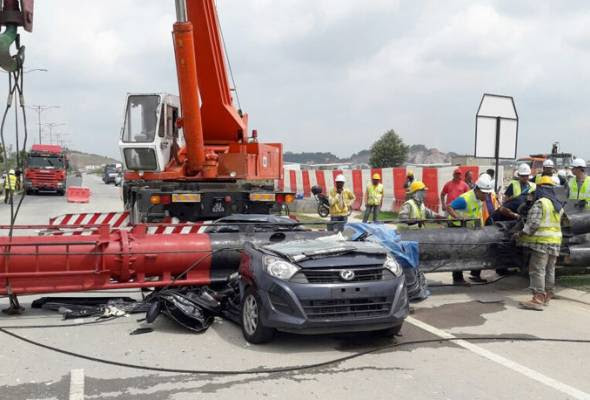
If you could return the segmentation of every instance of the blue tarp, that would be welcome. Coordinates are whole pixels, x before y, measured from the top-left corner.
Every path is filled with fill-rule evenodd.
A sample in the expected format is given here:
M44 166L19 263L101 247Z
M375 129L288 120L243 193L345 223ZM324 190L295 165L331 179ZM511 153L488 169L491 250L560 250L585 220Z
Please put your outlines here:
M345 226L355 230L358 234L353 240L365 233L371 234L373 240L377 241L383 246L390 250L403 268L418 268L419 264L419 247L418 242L412 241L402 241L401 237L395 229L382 224L349 223Z
M419 269L419 246L417 242L413 241L402 241L400 236L395 228L388 227L382 224L348 223L345 227L353 230L357 233L351 237L355 240L365 233L369 234L367 240L372 240L377 242L389 250L400 264L404 270L406 284L409 301L420 301L426 299L431 294L428 289L426 280L423 273Z

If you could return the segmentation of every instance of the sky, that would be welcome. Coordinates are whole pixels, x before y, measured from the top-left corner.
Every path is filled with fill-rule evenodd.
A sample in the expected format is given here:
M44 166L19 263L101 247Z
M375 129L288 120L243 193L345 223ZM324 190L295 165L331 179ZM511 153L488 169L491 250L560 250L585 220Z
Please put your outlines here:
M408 0L217 0L217 6L242 108L250 115L249 129L257 129L262 142L283 142L286 151L330 151L342 157L367 148L386 131L394 128L407 144L423 144L446 152L473 153L475 116L483 92L513 96L520 119L518 155L549 151L553 141L559 141L562 149L590 159L589 137L590 125L590 5L587 1L515 0L478 1L470 0ZM175 18L174 0L70 0L50 1L36 1L34 33L22 33L27 69L44 68L49 71L26 73L26 104L57 105L61 107L43 112L42 122L66 123L54 131L66 134L74 149L118 157L118 141L126 92L177 92L171 33ZM30 134L37 134L37 113L28 110Z

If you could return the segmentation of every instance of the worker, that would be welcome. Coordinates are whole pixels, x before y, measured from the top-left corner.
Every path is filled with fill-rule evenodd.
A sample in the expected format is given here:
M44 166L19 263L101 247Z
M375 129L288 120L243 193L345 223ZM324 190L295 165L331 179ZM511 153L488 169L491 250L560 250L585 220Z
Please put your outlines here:
M10 169L8 175L5 179L4 184L5 193L4 204L8 204L13 194L16 189L16 182L17 180L14 169Z
M555 173L555 166L554 162L550 159L546 159L543 163L543 167L542 172L541 174L537 174L535 178L535 184L537 184L538 185L540 181L543 176L553 176Z
M412 183L414 182L414 175L413 171L409 170L408 169L406 176L406 180L404 184L404 189L407 191Z
M367 223L371 212L373 215L373 222L377 222L379 213L382 205L383 199L384 188L381 182L381 177L379 173L374 173L372 176L372 181L368 185L366 189L365 198L365 211L363 219L363 223Z
M489 175L483 174L477 180L475 188L464 193L459 196L450 204L446 208L450 218L459 220L464 219L472 219L479 220L479 225L483 225L483 212L484 204L487 203L488 196L493 192L493 181ZM465 284L462 271L453 271L453 282L457 284ZM475 221L468 221L467 225L476 225ZM454 222L453 226L461 225Z
M467 170L465 173L465 178L464 180L470 190L474 188L475 186L475 184L473 180L473 174L472 170Z
M469 186L462 180L462 171L458 168L453 171L453 179L445 183L442 190L440 195L441 205L444 211L456 198L470 190Z
M531 169L529 165L525 163L518 165L517 174L517 179L513 180L504 193L506 200L512 199L528 193L534 191L536 184L530 181Z
M534 194L534 203L527 215L527 220L521 232L516 235L517 242L520 246L525 247L530 251L529 269L530 287L533 293L532 300L520 302L520 306L526 309L542 311L544 306L548 305L554 295L555 275L555 263L559 255L562 240L561 219L563 212L563 207L557 198L553 188L556 184L551 177L545 176L541 178Z
M329 224L328 229L331 230L342 231L347 221L351 208L353 201L354 203L355 198L354 194L349 190L344 187L346 180L345 176L343 174L339 174L335 179L335 187L330 190L329 195L330 217L331 222L337 222L335 223Z
M400 220L405 221L408 225L420 228L424 227L424 221L427 219L431 219L440 218L440 216L435 212L426 207L424 203L425 198L425 194L428 189L422 181L414 181L410 186L408 193L409 199L401 206L399 214Z
M578 158L572 161L572 173L575 175L569 181L567 187L567 195L568 201L572 201L577 202L582 201L586 202L584 206L586 209L590 209L590 177L587 176L586 171L586 161L580 158Z

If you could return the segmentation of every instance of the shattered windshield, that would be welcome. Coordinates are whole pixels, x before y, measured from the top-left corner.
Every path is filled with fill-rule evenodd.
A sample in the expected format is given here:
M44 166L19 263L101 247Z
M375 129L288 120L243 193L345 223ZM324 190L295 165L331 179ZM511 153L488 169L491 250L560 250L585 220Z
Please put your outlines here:
M317 257L354 252L374 254L382 254L387 252L379 243L367 242L350 241L341 234L337 234L312 240L304 240L284 242L269 245L265 246L265 249L281 254L295 261L300 261L308 258Z
M134 96L129 96L125 118L125 122L123 130L123 142L144 143L151 142L155 139L157 124L160 99L159 95L136 95Z
M28 167L33 168L53 168L60 169L64 168L64 161L62 157L28 157Z

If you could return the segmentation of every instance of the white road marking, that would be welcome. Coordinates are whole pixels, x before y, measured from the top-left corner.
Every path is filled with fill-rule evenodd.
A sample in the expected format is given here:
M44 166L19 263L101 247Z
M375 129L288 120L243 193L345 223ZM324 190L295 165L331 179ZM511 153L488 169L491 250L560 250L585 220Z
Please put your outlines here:
M84 400L84 369L73 369L70 373L70 391L69 400Z
M590 400L590 394L582 391L545 375L481 347L464 340L455 340L454 343L482 357L486 358L523 375L570 396L575 399L582 400ZM457 338L449 333L411 317L407 317L405 321L440 338L451 339Z

